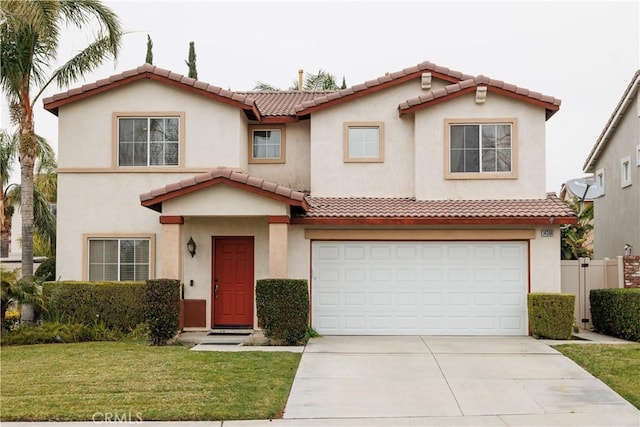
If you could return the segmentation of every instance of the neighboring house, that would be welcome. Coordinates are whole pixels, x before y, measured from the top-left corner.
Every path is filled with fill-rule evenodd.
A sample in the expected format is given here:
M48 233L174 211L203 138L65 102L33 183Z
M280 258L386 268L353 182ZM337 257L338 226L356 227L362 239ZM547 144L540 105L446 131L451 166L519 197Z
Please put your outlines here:
M584 166L584 171L593 174L596 182L604 188L604 195L594 201L594 258L599 259L640 253L640 82L640 70L636 72L588 156ZM626 244L632 245L631 253L625 253Z
M47 98L44 107L59 117L58 252L57 275L64 280L139 280L157 277L180 279L184 284L184 328L257 327L254 292L257 278L301 278L309 280L313 327L322 334L405 334L526 335L528 331L526 300L528 292L560 292L560 225L576 222L576 217L556 196L545 193L545 123L559 108L560 100L483 76L474 77L427 62L336 92L233 92L148 65ZM193 255L187 251L188 243L196 244Z

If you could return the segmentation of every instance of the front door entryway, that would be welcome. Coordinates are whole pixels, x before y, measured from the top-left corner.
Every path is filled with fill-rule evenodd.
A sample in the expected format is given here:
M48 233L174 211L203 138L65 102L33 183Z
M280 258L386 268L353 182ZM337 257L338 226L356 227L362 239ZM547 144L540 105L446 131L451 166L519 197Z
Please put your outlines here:
M213 304L212 327L253 327L254 275L254 237L212 237L213 246L212 275L212 298Z

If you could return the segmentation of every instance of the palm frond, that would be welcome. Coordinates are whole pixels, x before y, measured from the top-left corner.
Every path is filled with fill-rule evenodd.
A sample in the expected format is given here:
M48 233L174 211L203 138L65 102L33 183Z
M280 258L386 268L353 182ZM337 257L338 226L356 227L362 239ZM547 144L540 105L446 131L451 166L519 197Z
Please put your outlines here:
M101 33L106 35L108 50L114 58L118 56L123 33L121 21L113 11L99 0L75 0L73 1L61 1L60 14L62 18L80 28L91 21L97 22L101 29ZM100 35L98 39L104 38Z
M319 68L318 74L306 73L304 87L305 90L335 90L340 89L336 82L336 79L334 75Z
M33 206L34 210L34 234L39 236L46 245L55 253L56 241L56 218L51 209L51 205L42 192L38 191L34 189L34 202Z
M281 90L277 87L268 83L260 81L257 81L254 86L252 90L257 91L278 91Z
M59 87L65 87L76 81L92 71L108 59L115 59L115 54L110 45L109 36L103 35L96 40L56 70L54 72L50 80L45 84L34 98L34 102L38 98L51 81L54 79Z
M13 166L14 166L17 153L17 141L15 134L11 134L3 129L0 132L0 182L3 190L9 184L9 180L13 171Z

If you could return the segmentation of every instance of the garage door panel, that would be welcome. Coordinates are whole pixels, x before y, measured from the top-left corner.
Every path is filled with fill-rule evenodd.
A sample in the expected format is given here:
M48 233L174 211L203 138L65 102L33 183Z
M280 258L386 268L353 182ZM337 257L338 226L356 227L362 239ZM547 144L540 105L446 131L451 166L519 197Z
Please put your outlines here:
M314 242L312 249L312 269L313 325L322 334L401 334L526 335L526 309L527 251L525 242Z

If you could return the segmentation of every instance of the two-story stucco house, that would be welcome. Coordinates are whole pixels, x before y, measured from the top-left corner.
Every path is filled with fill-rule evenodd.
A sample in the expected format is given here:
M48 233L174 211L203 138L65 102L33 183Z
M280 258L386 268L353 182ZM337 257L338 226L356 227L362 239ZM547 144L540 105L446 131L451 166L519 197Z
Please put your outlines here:
M65 280L138 280L157 277L176 278L184 282L184 328L257 327L254 290L256 279L285 277L309 280L313 327L322 334L370 334L527 335L526 295L533 291L560 292L560 225L575 222L575 217L556 196L545 193L545 123L559 108L560 100L504 82L468 75L426 62L343 90L331 92L231 92L148 64L45 99L45 108L59 117L58 275Z
M599 259L640 253L640 69L633 77L588 156L584 166L584 172L594 174L595 182L604 188L604 195L594 200L594 258ZM632 245L631 253L625 253L625 245Z

